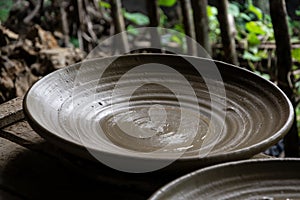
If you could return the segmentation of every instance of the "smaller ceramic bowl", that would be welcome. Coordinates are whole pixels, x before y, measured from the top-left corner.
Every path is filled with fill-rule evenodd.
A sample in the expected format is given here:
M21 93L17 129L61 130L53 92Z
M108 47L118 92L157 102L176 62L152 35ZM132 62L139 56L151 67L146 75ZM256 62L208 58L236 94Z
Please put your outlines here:
M176 200L182 199L187 200L198 199L206 199L231 200L235 199L270 200L281 199L279 200L296 199L300 199L300 159L260 159L256 160L252 160L233 162L217 165L193 172L175 180L162 188L150 197L150 200L162 200L169 199Z

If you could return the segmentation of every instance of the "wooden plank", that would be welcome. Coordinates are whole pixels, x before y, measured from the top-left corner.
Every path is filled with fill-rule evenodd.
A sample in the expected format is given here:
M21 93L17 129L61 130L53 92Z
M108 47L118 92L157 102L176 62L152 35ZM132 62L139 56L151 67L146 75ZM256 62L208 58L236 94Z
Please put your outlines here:
M1 190L5 190L7 194L8 193L12 195L20 197L22 199L27 199L22 194L18 192L18 190L11 185L7 183L6 179L6 175L9 175L6 170L10 163L14 163L14 161L17 156L20 152L27 151L26 149L8 141L2 138L0 138L0 186ZM16 170L20 168L22 166L17 167L17 165L15 168ZM15 179L10 180L15 182Z
M45 142L45 140L38 135L30 126L27 121L23 120L20 121L15 123L5 128L3 128L3 131L13 134L16 136L28 141L32 142L33 143L38 143Z
M15 192L10 192L10 190L8 190L3 187L2 188L0 184L0 199L7 200L20 200L24 199L23 197L19 197L19 195L14 193Z
M54 153L54 147L48 143L35 132L33 130L30 126L27 121L24 120L24 115L22 109L22 99L23 98L19 97L0 105L0 110L4 110L1 112L0 119L1 126L0 127L0 137L10 141L28 149L42 153L48 155L52 153L52 157Z
M0 130L0 135L1 137L6 139L21 146L33 151L41 153L48 156L57 157L57 153L58 149L54 146L51 144L47 142L34 131L33 130L30 126L27 121L24 120L17 122L14 124L4 128L5 129Z
M126 188L114 186L83 176L81 174L65 165L58 159L51 158L24 148L19 146L4 139L0 138L0 189L5 188L10 194L14 194L23 199L94 199L95 197L99 199L147 199L154 191L143 193L136 190L136 188Z
M24 115L22 109L22 97L18 97L14 99L0 105L0 129L24 118Z

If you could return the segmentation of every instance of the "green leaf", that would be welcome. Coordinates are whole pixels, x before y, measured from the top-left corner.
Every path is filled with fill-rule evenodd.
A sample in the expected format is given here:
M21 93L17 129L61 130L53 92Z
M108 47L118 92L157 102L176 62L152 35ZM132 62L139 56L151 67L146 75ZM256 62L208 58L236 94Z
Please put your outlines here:
M292 52L292 58L299 62L300 62L300 48L296 48L298 49L293 49Z
M254 46L255 45L259 45L261 43L256 34L252 33L249 33L247 36L247 40L249 44L249 45Z
M207 6L207 13L208 17L213 17L217 15L218 13L218 11L216 7L211 6Z
M148 16L145 15L141 13L131 13L124 11L126 12L123 12L125 19L126 19L136 24L137 25L142 26L147 25L149 24L149 20Z
M251 21L251 17L250 17L246 14L245 13L241 13L240 16L241 18L246 20L247 21Z
M262 73L258 71L254 71L254 73L268 80L270 80L270 75L265 73Z
M171 7L175 4L177 0L158 0L158 5L160 6Z
M261 60L261 58L257 56L256 56L251 53L247 51L244 51L243 58L243 59L248 60L250 60L256 62Z
M256 15L259 20L262 20L263 16L262 12L259 8L255 7L252 3L250 6L249 4L248 10Z
M78 38L72 37L71 36L70 41L72 45L73 43L74 47L78 48L79 46L79 42Z
M182 45L182 41L181 38L176 35L174 35L171 37L171 41L175 42L180 45Z
M181 33L185 33L184 27L183 24L179 23L181 24L175 24L174 28L172 28L176 31L180 32Z
M268 52L265 50L258 50L258 52L254 54L257 56L261 58L262 59L267 59L268 57Z
M300 94L300 82L299 81L295 83L295 88L297 88L297 93ZM300 106L300 104L297 105ZM300 115L298 115L299 116L300 118ZM300 109L300 107L298 108ZM297 114L298 114L298 113L297 112ZM300 114L300 113L299 112L299 114ZM299 111L300 111L300 110L299 110Z
M265 31L264 31L262 23L258 21L249 21L251 22L247 22L245 26L247 30L251 33L265 35Z
M138 35L139 33L138 29L137 29L133 26L132 25L128 25L127 28L127 32L130 34L134 35Z
M254 55L259 56L257 55L258 51L258 47L256 46L251 46L253 47L249 47L249 52L253 53Z
M228 9L229 14L230 14L235 17L238 17L240 14L240 10L238 6L236 4L230 3Z
M299 43L300 41L298 37L299 36L291 36L291 43Z
M160 27L164 27L164 25L166 25L168 21L168 19L166 15L164 13L162 9L159 9L160 14L160 18L159 21L160 19L159 25Z
M295 13L297 16L300 16L300 10L296 10Z
M11 0L6 0L4 1L0 1L0 21L2 22L6 21L9 16L9 13L13 6L13 1Z
M298 135L300 138L300 104L298 104L295 110L296 111L296 115L297 117L296 116L297 121Z
M109 3L102 0L100 1L99 2L99 6L104 8L109 9L111 8L111 5Z

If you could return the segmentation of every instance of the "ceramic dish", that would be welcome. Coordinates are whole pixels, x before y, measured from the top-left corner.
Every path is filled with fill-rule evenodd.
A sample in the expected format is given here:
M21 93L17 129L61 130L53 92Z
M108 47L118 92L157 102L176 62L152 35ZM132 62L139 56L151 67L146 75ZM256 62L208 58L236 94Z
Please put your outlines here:
M142 161L146 167L152 167L158 163L157 168L161 168L161 163L168 165L174 161L173 166L191 170L199 167L221 162L248 158L266 149L280 140L291 127L293 119L293 109L291 103L280 89L270 82L249 71L224 63L195 57L157 54L136 54L117 57L111 57L91 60L76 64L54 72L43 78L31 87L24 99L24 111L32 128L49 141L67 151L84 158L92 159L98 155L104 159L104 164L123 162L129 163ZM165 71L157 71L155 67L146 68L150 71L134 71L135 67L152 63L157 63L168 66ZM126 78L122 75L131 71ZM130 132L123 131L124 127ZM214 65L217 72L213 71ZM123 171L131 171L129 168Z
M161 200L170 199L175 200L179 199L190 200L206 199L231 200L235 199L270 200L275 200L300 199L300 175L299 171L300 167L300 159L265 159L263 160L254 160L240 161L222 164L206 168L186 175L170 183L162 188L153 195L149 200Z

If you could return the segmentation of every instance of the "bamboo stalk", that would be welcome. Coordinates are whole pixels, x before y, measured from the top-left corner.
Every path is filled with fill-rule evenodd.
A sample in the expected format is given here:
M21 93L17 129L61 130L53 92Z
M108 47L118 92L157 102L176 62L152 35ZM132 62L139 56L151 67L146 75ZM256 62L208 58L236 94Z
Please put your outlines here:
M195 35L194 30L195 32L193 21L191 10L191 5L190 0L180 0L182 16L183 18L183 22L185 33L188 37L192 38L190 39L187 39L187 53L190 55L195 55L197 54L196 50L197 52L196 46L192 39L195 39Z
M228 0L219 0L218 3L218 16L217 14L218 20L220 25L222 42L224 54L224 61L233 64L238 65L238 62L236 50L236 46L233 33L232 26L230 23L229 19L228 8Z
M193 9L194 27L195 27L196 41L206 50L208 54L211 54L211 46L209 40L209 29L208 25L207 6L207 0L191 0L191 4ZM202 50L200 49L198 49L198 56ZM200 55L203 56L205 55Z
M148 0L146 1L147 5L147 10L150 22L149 25L151 27L158 27L159 25L160 16L159 15L159 8L157 0ZM151 35L151 43L152 47L155 47L160 48L161 43L159 34L157 29L152 29L150 33Z
M67 14L65 10L66 6L66 2L65 1L61 1L60 5L60 9L62 24L62 28L64 36L64 44L67 48L68 47L70 46L69 37L69 27L67 18Z
M129 47L127 35L128 34L124 33L125 29L125 24L124 19L122 13L121 0L110 0L111 8L111 13L114 25L115 30L115 34L117 34L121 33L118 38L119 39L121 40L117 41L116 46L121 49L119 50L123 53L125 53L129 51Z
M270 7L270 11L274 32L275 39L276 43L277 71L277 77L278 85L285 93L291 101L295 108L295 100L293 96L293 91L290 85L290 72L292 68L291 48L289 32L288 31L288 27L286 10L285 1L283 0L269 0ZM294 122L291 129L285 137L284 139L285 151L285 157L299 157L299 141L298 134L296 116L295 112Z
M83 50L84 50L84 43L82 35L83 35L84 30L83 21L84 17L83 10L83 5L82 0L78 0L76 1L77 5L77 9L78 13L77 18L77 36L79 44L80 49Z

